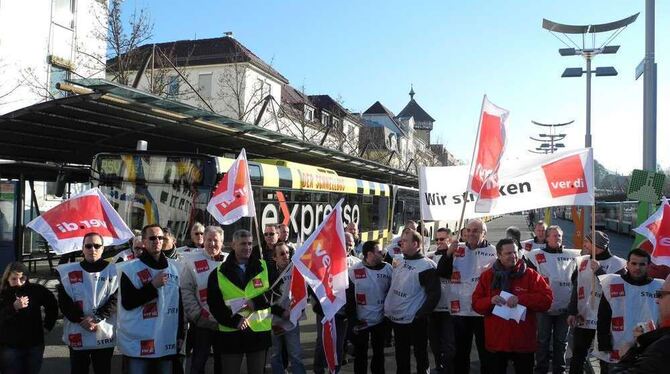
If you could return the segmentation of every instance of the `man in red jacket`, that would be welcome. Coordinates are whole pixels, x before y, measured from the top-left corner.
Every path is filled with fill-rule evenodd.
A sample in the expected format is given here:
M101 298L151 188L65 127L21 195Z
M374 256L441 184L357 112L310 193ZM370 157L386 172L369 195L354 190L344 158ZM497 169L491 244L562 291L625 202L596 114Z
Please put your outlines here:
M472 297L472 309L478 313L484 315L485 341L486 349L492 353L494 373L507 373L507 362L512 360L516 374L532 373L534 362L534 353L536 349L536 322L535 313L547 311L551 305L553 297L550 287L542 277L535 271L527 267L524 261L519 258L517 246L512 239L502 239L496 244L497 259L493 266L482 273ZM492 314L493 310L496 305L514 308L520 305L527 307L525 318L518 323L513 319L507 320ZM500 294L503 290L513 295L505 300Z

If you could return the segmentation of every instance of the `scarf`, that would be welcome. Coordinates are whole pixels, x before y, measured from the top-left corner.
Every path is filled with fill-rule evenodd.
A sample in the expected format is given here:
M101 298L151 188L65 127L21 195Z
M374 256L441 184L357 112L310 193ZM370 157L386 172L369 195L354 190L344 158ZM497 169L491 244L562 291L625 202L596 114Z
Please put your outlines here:
M526 270L526 265L523 260L519 260L513 268L508 270L504 268L499 260L496 260L493 265L493 269L494 273L491 285L492 289L498 289L509 292L510 291L511 281L513 279L517 279L522 277Z

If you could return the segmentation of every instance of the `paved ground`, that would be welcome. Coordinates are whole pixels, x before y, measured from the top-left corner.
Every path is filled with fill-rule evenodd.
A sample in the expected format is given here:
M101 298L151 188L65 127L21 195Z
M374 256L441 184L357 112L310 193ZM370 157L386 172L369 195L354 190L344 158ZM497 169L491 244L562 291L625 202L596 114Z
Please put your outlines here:
M47 336L44 362L42 373L64 373L69 371L68 351L61 341L60 336L62 332L62 321L59 321L55 329ZM489 239L493 244L503 237L505 229L510 226L518 226L522 232L522 239L530 238L531 234L526 224L525 216L517 215L509 215L492 220L488 223ZM316 337L316 328L314 316L310 311L308 315L308 320L303 323L301 329L301 339L304 352L304 361L309 373L312 368L312 360ZM610 238L615 252L620 256L625 256L632 243L632 238L610 233ZM574 230L572 222L559 220L557 222L564 230L565 246L571 247L570 239ZM387 348L385 352L386 372L395 372L395 362L392 348ZM473 349L471 374L478 372L479 364L475 348ZM37 280L53 289L56 281L46 276ZM120 357L117 352L113 359L113 372L120 372ZM342 373L353 373L353 364L348 364L343 367ZM47 274L49 269L43 269L39 274ZM210 361L208 373L213 372Z

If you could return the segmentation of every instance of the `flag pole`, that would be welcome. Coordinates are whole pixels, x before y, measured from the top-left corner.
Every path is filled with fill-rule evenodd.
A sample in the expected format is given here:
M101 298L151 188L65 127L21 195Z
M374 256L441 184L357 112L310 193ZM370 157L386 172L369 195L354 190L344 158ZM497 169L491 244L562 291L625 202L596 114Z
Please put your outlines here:
M592 250L591 257L594 262L596 259L596 255L595 222L595 214L596 210L595 195L595 158L593 153L593 149L591 146L591 153L592 161L591 159L592 169L592 183L593 193L594 199L593 206L591 210L591 226ZM596 297L595 296L596 282L596 275L593 271L592 282L592 296Z
M254 225L256 229L256 235L258 243L259 257L259 259L263 259L262 248L262 243L260 235L260 231L258 222L257 215L254 215Z

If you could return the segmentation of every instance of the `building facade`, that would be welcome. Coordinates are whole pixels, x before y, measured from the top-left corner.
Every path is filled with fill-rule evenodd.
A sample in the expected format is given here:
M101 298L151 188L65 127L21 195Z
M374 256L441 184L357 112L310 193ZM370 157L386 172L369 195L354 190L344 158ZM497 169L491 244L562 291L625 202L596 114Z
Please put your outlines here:
M0 114L4 114L39 102L61 97L65 94L56 88L56 84L70 78L104 78L105 70L107 7L107 0L22 0L20 1L0 1L0 68L3 72L0 76Z

